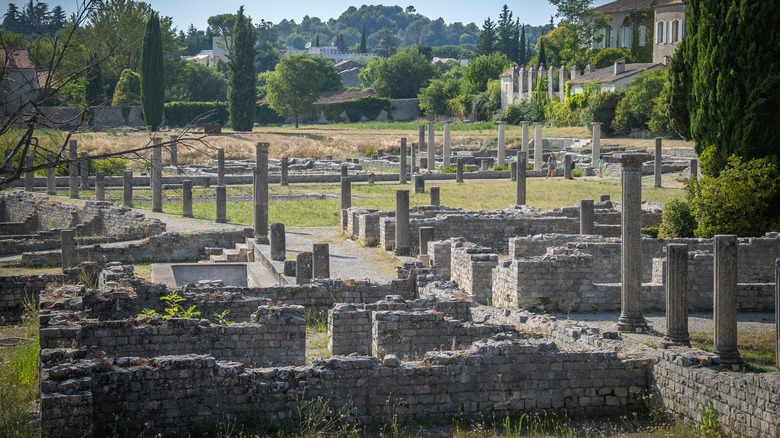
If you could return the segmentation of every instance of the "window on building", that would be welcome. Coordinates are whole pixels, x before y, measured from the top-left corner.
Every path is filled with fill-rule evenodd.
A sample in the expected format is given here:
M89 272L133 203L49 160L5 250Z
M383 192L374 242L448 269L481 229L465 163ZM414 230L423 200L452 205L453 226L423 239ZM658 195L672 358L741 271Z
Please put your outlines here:
M676 43L680 41L680 32L679 34L680 26L679 28L680 21L678 20L674 20L671 24L671 41L672 43Z
M609 26L608 25L605 29L604 47L606 48L611 47L615 47L616 46L615 41L615 31Z
M646 26L640 26L638 29L638 45L643 48L646 44L647 33L647 29Z
M656 23L656 44L663 45L661 44L666 44L667 22L661 21Z
M633 30L630 26L627 26L622 28L621 43L621 47L631 47L632 44Z

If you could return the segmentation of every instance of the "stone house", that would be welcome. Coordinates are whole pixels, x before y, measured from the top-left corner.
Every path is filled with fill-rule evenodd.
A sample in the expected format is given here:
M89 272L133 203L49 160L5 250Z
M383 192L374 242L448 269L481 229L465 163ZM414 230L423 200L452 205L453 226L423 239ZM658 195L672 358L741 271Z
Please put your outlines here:
M685 5L683 0L654 0L653 4L655 12L655 33L653 49L653 62L666 64L668 60L675 52L685 33Z
M42 85L46 83L46 72L39 72L37 66L26 49L8 49L0 48L0 58L2 62L2 70L0 70L0 115L10 115L31 100L36 98Z
M649 63L626 63L625 58L619 59L611 66L596 70L570 80L569 82L571 94L578 94L583 92L591 84L598 83L602 92L614 92L623 90L629 87L630 82L634 80L641 73L658 68L663 68L663 64Z

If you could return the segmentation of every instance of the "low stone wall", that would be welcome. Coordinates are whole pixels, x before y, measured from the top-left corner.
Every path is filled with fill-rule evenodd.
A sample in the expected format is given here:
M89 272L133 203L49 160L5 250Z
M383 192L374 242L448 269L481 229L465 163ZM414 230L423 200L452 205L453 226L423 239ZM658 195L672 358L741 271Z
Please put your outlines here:
M621 359L613 352L561 351L551 342L533 340L479 341L468 350L430 354L420 363L397 363L390 361L386 367L375 357L336 357L305 367L252 369L238 363L220 362L209 356L164 356L150 359L85 360L51 366L43 369L41 404L43 437L82 436L84 430L94 426L95 434L187 434L200 425L213 424L248 415L265 420L289 420L297 417L307 400L328 404L332 412L338 412L351 401L354 414L364 424L379 424L396 415L399 421L419 421L504 412L514 413L544 409L555 409L574 415L624 412L635 406L635 398L628 395L642 392L647 386L647 360Z
M151 357L163 355L209 354L220 360L234 361L254 366L278 366L301 365L305 363L305 340L306 324L303 306L260 306L252 316L250 323L240 323L229 325L214 325L205 320L191 319L181 319L143 318L130 321L88 321L75 326L70 325L42 327L40 331L40 344L42 349L55 348L64 346L94 348L104 352L110 357Z
M453 319L467 321L470 316L469 309L473 303L465 301L441 301L433 299L428 299L412 301L406 300L399 296L390 296L378 302L362 304L336 304L328 313L328 350L335 355L347 355L352 354L373 355L373 316L376 312L385 311L409 311L432 310Z
M50 274L45 275L23 276L0 276L0 325L9 324L16 324L20 322L24 313L24 305L28 302L37 306L39 303L40 292L45 289L48 284L53 283L60 283L64 280L64 275Z
M697 349L676 348L667 350L658 350L658 360L652 370L652 378L651 386L660 404L669 411L691 422L700 423L704 412L711 410L717 419L718 426L723 436L737 435L769 438L780 436L780 372L759 374L750 374L734 372L723 372L718 369L715 356Z
M238 243L243 243L247 237L253 236L252 228L246 228L242 230L228 230L182 233L168 232L151 236L144 240L122 245L102 245L80 246L76 248L77 260L120 261L125 263L190 261L205 257L205 247L231 247ZM55 266L61 264L60 251L22 253L21 264L28 267Z
M375 356L383 357L387 354L393 354L402 359L413 360L431 351L453 351L467 348L476 341L486 339L498 333L511 333L515 331L513 326L505 325L487 325L461 321L445 317L445 315L434 311L420 312L382 311L374 313L372 332L373 338L372 349Z

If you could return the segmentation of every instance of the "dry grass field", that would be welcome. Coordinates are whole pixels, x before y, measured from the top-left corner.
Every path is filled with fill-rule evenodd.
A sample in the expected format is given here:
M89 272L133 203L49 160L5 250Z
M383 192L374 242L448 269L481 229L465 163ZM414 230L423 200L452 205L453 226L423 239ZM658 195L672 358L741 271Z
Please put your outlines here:
M226 159L250 159L254 157L254 143L267 141L270 145L270 158L278 158L282 156L322 158L329 156L340 159L362 156L371 151L382 150L388 153L398 153L400 138L406 137L409 144L418 140L417 123L373 123L318 125L303 125L298 129L288 125L277 127L258 127L252 132L235 132L225 129L221 135L205 135L196 131L169 130L156 134L166 141L172 136L180 136L182 140L178 150L179 162L183 164L202 163L214 158L216 148L224 148ZM94 155L120 152L150 144L153 134L149 132L116 129L118 130L77 132L71 137L79 142L79 149ZM497 143L497 127L492 123L468 124L453 123L451 135L452 148L461 149L495 148ZM544 127L543 137L590 138L590 133L582 127L566 128ZM653 148L653 139L611 139L602 139L602 145L614 145L635 148ZM506 126L506 143L509 148L517 148L521 141L522 129L518 126ZM61 144L64 134L59 131L40 131L39 136L42 146ZM666 140L663 147L693 147L692 143L679 140ZM438 122L435 127L437 148L441 149L443 125ZM149 151L134 155L140 168L149 156ZM530 133L533 139L533 128Z

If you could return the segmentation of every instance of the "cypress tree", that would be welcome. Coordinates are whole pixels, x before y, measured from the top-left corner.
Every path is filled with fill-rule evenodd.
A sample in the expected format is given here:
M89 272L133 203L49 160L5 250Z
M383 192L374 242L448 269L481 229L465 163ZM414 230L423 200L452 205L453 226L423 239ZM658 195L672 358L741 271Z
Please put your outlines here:
M671 66L672 99L685 102L683 114L675 107L670 108L674 126L689 124L691 137L696 141L697 153L713 145L712 163L703 163L703 171L707 166L715 175L724 167L729 156L736 155L746 160L774 155L780 157L780 132L777 128L777 116L780 112L780 39L776 38L777 30L777 3L742 0L689 0L686 5L687 34L680 53L676 54Z
M153 11L147 21L146 32L144 37L140 63L141 89L141 101L145 125L150 126L153 131L157 131L162 123L164 110L165 88L163 52L160 25L158 13Z
M546 53L545 49L544 40L540 38L539 42L538 61L539 67L540 69L546 66L547 61L546 58Z
M365 23L363 23L362 28L362 30L360 42L358 50L359 53L368 53L366 42L366 30Z
M520 49L519 63L522 67L526 64L527 58L526 46L525 25L523 24L521 25L520 44Z
M228 94L229 108L229 118L231 126L235 131L251 131L254 124L256 101L256 83L255 62L256 50L255 46L256 36L255 29L249 18L244 15L244 8L241 6L236 17L233 33L233 48L228 65L229 69L230 89Z

